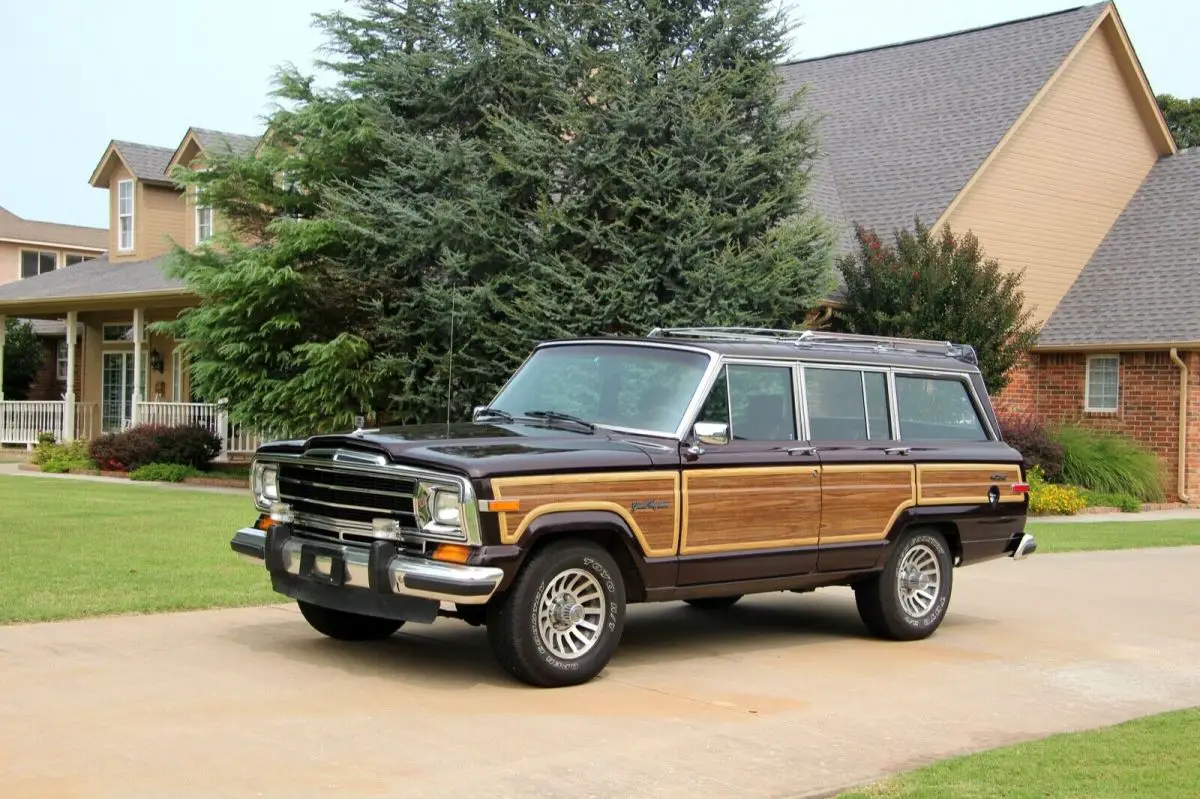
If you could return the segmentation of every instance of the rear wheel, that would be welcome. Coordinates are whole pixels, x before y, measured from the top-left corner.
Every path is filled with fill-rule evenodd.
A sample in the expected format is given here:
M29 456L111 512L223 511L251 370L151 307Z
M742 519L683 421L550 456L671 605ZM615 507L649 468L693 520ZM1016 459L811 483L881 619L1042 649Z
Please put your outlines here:
M384 639L396 632L405 622L399 620L394 620L352 613L329 608L298 600L299 609L306 620L315 630L333 639L344 641L363 641Z
M701 610L721 610L731 607L739 601L743 595L736 595L715 597L706 597L684 600L688 605Z
M625 616L625 589L618 564L606 550L590 542L567 542L551 545L535 554L521 570L508 593L488 604L487 632L493 652L504 669L522 682L541 687L555 687L580 684L591 680L604 669L619 643Z
M874 635L895 640L915 640L929 637L940 625L947 611L952 589L953 563L949 548L943 535L934 529L917 529L904 534L893 547L882 572L855 587L856 604L862 621Z

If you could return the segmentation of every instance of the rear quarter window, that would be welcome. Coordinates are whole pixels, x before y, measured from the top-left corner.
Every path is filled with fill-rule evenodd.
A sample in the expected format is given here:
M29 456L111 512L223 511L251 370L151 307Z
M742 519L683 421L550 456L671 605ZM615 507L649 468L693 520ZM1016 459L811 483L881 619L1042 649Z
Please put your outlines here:
M964 381L956 378L906 375L897 374L895 379L900 438L904 440L945 440L988 441L988 436Z

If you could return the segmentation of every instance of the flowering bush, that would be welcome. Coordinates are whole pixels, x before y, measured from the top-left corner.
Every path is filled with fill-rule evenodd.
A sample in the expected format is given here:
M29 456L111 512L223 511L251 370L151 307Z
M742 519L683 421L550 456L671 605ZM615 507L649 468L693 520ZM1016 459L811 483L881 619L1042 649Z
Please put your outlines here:
M1074 486L1052 484L1045 481L1045 476L1039 467L1035 466L1029 469L1027 475L1030 486L1029 513L1036 515L1074 515L1080 512L1087 504L1082 492Z

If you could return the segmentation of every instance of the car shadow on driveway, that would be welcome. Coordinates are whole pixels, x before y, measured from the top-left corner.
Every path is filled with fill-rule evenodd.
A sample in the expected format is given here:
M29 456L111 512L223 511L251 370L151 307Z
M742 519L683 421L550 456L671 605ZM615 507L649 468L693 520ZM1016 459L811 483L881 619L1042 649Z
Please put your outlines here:
M684 662L736 652L741 654L815 645L841 640L871 638L859 619L851 593L770 594L747 597L733 607L717 611L703 611L675 601L631 606L619 648L612 659L612 665L627 666ZM452 619L440 619L433 625L409 624L385 641L357 643L333 641L311 630L298 613L285 612L277 620L227 629L225 638L248 649L362 677L400 678L416 687L459 691L467 684L513 685L491 655L485 629Z

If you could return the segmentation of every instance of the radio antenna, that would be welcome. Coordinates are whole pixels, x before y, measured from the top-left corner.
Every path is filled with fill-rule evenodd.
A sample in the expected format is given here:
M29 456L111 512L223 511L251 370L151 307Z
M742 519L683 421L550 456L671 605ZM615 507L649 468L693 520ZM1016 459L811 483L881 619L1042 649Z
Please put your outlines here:
M449 370L447 384L446 425L447 436L449 435L451 418L452 394L452 386L454 351L455 315L455 307L456 293L455 286L452 284L450 331L449 364Z

